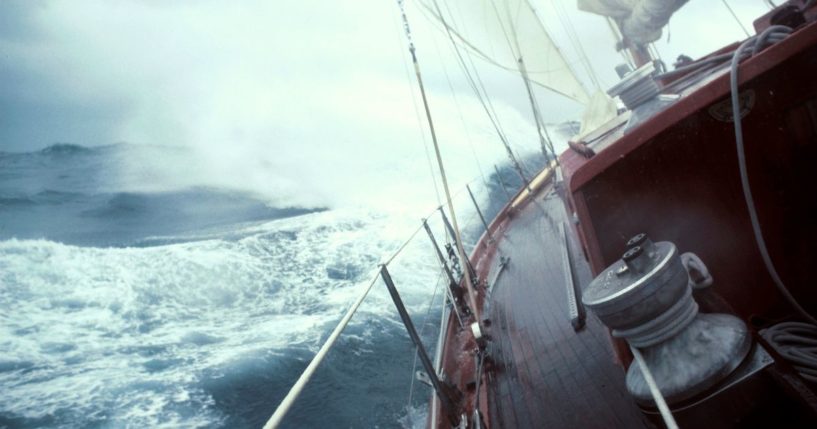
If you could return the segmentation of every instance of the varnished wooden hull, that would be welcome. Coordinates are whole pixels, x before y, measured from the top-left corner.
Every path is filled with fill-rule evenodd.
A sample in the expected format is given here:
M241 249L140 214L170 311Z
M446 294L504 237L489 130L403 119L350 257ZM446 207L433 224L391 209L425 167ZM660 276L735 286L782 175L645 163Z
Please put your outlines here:
M495 242L483 237L472 258L482 279L491 278L501 255L510 257L509 266L489 292L480 294L483 318L490 319L489 365L482 380L479 405L471 385L476 377L471 336L449 320L443 363L444 375L467 394L462 411L469 414L478 406L488 427L649 427L659 420L640 411L625 390L622 375L632 359L623 341L611 339L606 329L589 313L585 329L577 333L571 327L559 250L558 224L569 228L572 274L580 288L621 256L628 238L644 231L656 240L674 242L682 252L693 251L705 261L716 282L709 292L695 292L703 311L734 313L754 331L795 315L772 282L760 258L742 192L736 154L733 124L721 114L730 96L728 73L724 71L708 77L682 92L679 100L643 123L624 132L623 126L565 152L560 158L565 183L552 181L513 209L509 204L491 224ZM752 100L743 119L749 175L764 233L772 258L793 294L810 313L817 313L817 294L811 273L817 252L817 104L817 23L811 22L785 40L744 62L740 68L740 93ZM779 358L751 383L738 384L729 400L705 402L681 414L679 423L697 426L708 421L719 426L752 427L776 421L806 427L817 425L817 394ZM758 395L772 397L775 401L757 401ZM448 424L439 419L431 425L444 428ZM768 16L755 25L768 25ZM785 412L788 417L780 421L777 415Z

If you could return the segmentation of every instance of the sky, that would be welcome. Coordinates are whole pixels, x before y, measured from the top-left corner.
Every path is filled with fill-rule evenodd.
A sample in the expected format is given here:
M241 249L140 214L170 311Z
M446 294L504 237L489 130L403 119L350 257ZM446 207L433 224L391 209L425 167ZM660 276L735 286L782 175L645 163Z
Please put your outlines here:
M338 195L357 188L355 202L379 201L390 195L405 195L406 201L429 198L428 133L416 107L420 97L410 71L396 0L319 1L225 1L168 2L157 0L6 0L0 3L0 151L34 151L58 142L95 146L126 142L131 144L187 147L200 174L196 177L174 177L173 166L156 161L151 169L165 172L128 186L158 189L200 184L251 189L279 202L300 205L333 205L347 198ZM451 49L443 34L408 0L408 11L435 121L454 182L462 183L477 175L477 160L484 171L504 159L504 151L454 61ZM667 63L682 53L696 57L746 36L719 0L692 0L670 21L670 29L656 45ZM533 153L538 147L524 88L519 77L483 64L478 67L515 151ZM573 1L561 0L605 89L615 84L614 64L621 62L603 19L574 9ZM581 105L545 90L536 89L545 119L554 123L581 117ZM533 1L557 43L567 45L565 33L550 1ZM748 29L753 17L768 10L763 0L728 0ZM567 48L568 60L575 63L578 57ZM392 183L388 191L372 183ZM149 168L142 163L122 168Z

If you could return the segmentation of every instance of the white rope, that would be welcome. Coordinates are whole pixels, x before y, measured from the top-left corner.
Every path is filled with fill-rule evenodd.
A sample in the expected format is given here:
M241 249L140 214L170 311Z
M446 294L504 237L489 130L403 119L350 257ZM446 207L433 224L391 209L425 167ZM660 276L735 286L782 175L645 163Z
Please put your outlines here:
M630 349L642 373L667 428L670 429L678 429L678 426L673 416L650 371L643 357L638 349L630 345Z

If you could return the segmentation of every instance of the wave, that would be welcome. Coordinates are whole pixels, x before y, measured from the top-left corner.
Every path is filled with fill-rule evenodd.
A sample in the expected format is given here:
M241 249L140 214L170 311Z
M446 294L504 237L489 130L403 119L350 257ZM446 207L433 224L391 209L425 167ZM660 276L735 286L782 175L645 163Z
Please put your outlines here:
M92 194L47 190L28 195L0 195L0 224L5 225L0 231L0 239L18 238L23 239L43 238L70 244L97 246L145 246L193 240L213 229L250 222L261 222L299 216L324 211L324 208L272 207L250 194L207 188L195 188L169 192L128 192ZM172 239L162 240L162 236L172 236Z
M303 215L325 210L325 207L301 207L278 203L252 192L199 184L184 180L166 187L163 174L183 176L192 168L185 165L190 155L185 148L126 144L88 147L70 143L58 143L36 151L21 153L3 153L0 159L0 240L12 238L27 239L44 239L84 246L151 246L191 240L193 236L211 236L214 229L250 222L261 222ZM126 172L123 166L143 162L145 169ZM163 168L171 171L157 172L151 162L162 160Z
M30 198L25 197L7 196L0 195L0 207L12 207L29 206L34 205L37 203Z
M40 150L39 153L43 155L54 156L56 155L61 156L66 156L91 153L94 149L84 146L71 143L57 143Z
M62 142L49 145L43 148L31 151L14 152L0 151L0 159L18 158L47 157L66 157L86 155L108 151L117 147L128 146L124 143L120 143L107 145L89 146L74 143Z
M0 314L4 314L0 335L7 340L0 346L0 426L258 427L264 421L348 306L375 275L381 258L392 253L419 225L416 211L308 208L270 203L256 194L209 186L189 186L159 190L113 185L106 166L140 148L128 145L102 148L56 148L47 153L35 152L0 161L0 170L16 176L0 182L0 195L16 203L0 209ZM390 427L405 413L403 399L411 376L412 350L385 288L374 288L301 399L292 419L295 427ZM439 312L429 311L431 298L441 296L438 263L422 233L390 265L391 274L421 332L426 320L439 320ZM459 195L464 208L458 211L469 248L482 230L467 195ZM489 196L485 209L488 218L502 205ZM500 184L492 179L488 193L505 200ZM428 221L438 237L444 236L438 214ZM505 183L515 188L512 170L501 168ZM422 334L427 344L434 344L435 330L429 328ZM367 413L360 413L361 404L372 405ZM417 394L414 405L425 401Z
M396 248L416 218L398 219L364 211L345 212L327 211L245 227L238 240L215 239L146 248L93 248L72 246L43 240L8 240L0 243L0 301L4 318L0 379L7 380L0 394L0 420L28 427L42 423L72 426L117 426L123 424L150 427L202 426L249 427L268 417L272 408L344 309L376 271L380 257ZM326 364L327 371L315 378L320 385L334 386L340 376L361 392L357 399L363 401L375 379L353 384L360 366L394 365L409 368L412 359L384 287L376 289L356 316L335 357ZM393 274L411 311L422 312L436 280L436 264L426 242L416 239ZM384 388L383 398L403 395L405 374L390 372L396 383ZM327 400L321 393L304 396L304 406L315 407ZM367 376L380 379L383 370L376 370Z

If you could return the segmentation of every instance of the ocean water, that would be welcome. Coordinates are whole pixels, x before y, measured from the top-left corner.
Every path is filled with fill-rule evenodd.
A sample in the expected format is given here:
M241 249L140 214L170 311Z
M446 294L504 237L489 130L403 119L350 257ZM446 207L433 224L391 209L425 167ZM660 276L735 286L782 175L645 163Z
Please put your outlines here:
M396 214L369 208L276 207L253 193L196 185L160 190L119 186L113 178L121 162L147 150L173 157L179 149L122 144L93 148L60 143L32 153L0 153L0 428L261 427L352 301L377 272L377 265L401 245L426 213ZM409 400L414 350L384 288L378 284L285 420L284 427L418 427L423 425L430 389L417 383ZM395 280L432 354L440 316L439 270L427 238L422 231L390 266ZM500 209L506 197L493 174L484 185L474 187L489 219ZM472 246L483 230L463 192L456 198L468 246ZM502 177L515 188L520 184L506 167ZM430 220L441 241L442 231L437 214Z

